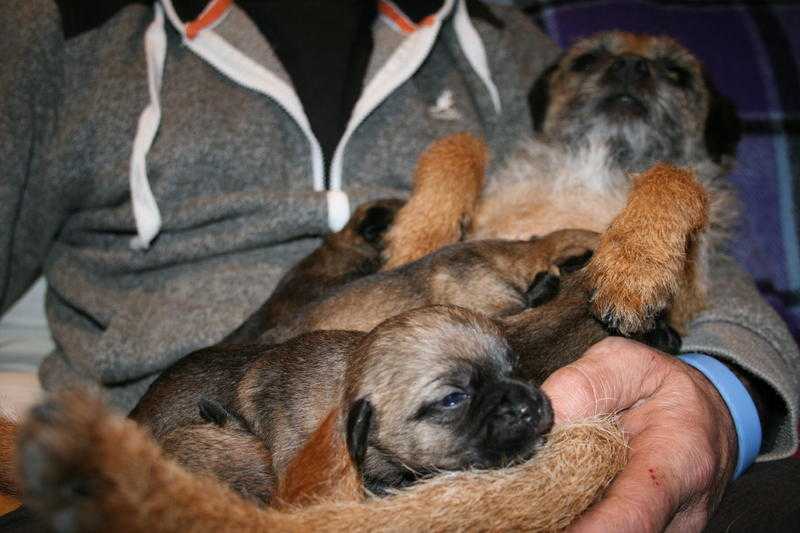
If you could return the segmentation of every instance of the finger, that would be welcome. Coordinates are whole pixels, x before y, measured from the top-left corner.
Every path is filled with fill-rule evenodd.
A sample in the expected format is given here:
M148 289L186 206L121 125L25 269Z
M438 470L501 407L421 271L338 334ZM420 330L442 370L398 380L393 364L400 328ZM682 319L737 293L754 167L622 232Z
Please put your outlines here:
M707 524L709 516L709 511L707 507L704 503L699 503L687 509L679 512L678 512L665 530L666 533L677 533L701 531Z
M669 525L675 531L692 531L701 529L707 517L708 496L717 466L713 444L700 430L686 426L686 419L693 419L692 412L680 408L672 394L660 394L619 417L625 432L631 434L629 462L615 480L602 500L588 511L576 525L576 531L660 531Z
M552 401L556 423L598 415L615 413L629 408L639 401L653 394L663 381L668 365L662 363L663 354L635 341L617 337L608 337L593 346L578 360L556 371L543 383L542 388Z

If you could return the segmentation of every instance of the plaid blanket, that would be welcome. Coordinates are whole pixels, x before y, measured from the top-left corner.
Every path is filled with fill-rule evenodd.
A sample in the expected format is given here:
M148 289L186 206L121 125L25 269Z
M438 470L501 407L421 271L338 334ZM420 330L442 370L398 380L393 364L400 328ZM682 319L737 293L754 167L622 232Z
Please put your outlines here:
M762 292L788 323L796 338L800 340L800 247L798 241L800 190L800 52L800 3L795 1L776 2L688 1L678 2L652 1L573 0L524 2L527 12L560 46L567 47L577 39L596 32L615 29L645 33L670 35L693 51L707 67L717 87L735 102L743 122L745 135L738 151L738 166L732 178L739 191L743 206L742 224L732 245L732 252L755 278Z

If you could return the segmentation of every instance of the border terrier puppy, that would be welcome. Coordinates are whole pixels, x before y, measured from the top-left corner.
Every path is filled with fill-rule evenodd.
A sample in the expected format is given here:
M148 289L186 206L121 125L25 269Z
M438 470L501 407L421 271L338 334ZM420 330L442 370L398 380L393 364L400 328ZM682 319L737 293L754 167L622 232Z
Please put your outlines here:
M578 42L538 80L530 96L535 134L504 167L485 178L486 148L481 142L463 133L435 142L419 160L412 196L387 234L386 269L394 268L461 238L526 238L562 228L584 228L602 232L600 249L587 267L592 280L594 313L624 334L644 331L661 311L669 307L671 323L678 328L703 307L707 281L708 256L719 246L734 217L734 197L723 177L731 168L740 134L738 120L731 104L715 90L696 58L672 39L610 31ZM459 196L458 200L445 200L442 195Z
M285 320L263 333L258 340L262 343L281 342L305 332L317 330L347 330L368 331L387 318L417 307L442 304L457 305L497 318L512 316L550 300L559 292L561 271L572 272L587 262L597 244L598 234L583 230L560 230L542 237L519 241L499 240L474 241L453 244L410 264L389 272L380 272L352 281L333 290L326 296L299 309L292 319Z
M517 373L521 378L539 384L556 369L577 359L590 345L615 332L595 318L589 304L592 293L591 279L582 268L590 259L598 243L598 234L587 230L561 230L525 241L491 240L456 243L400 268L368 275L354 271L342 276L349 282L326 286L326 279L318 267L320 262L334 265L331 271L344 272L355 265L347 253L339 254L331 242L358 242L361 238L349 228L361 228L371 219L385 219L385 215L369 215L383 206L359 208L341 235L335 234L287 274L266 304L240 330L248 328L247 337L236 339L264 344L279 343L301 334L317 330L345 330L368 331L387 318L411 309L427 305L457 305L497 318L506 330L508 339L519 355ZM630 336L667 352L676 352L681 340L659 316L652 327ZM315 295L301 306L293 296L298 280L302 280L301 292ZM284 310L280 322L270 318L270 309Z
M369 490L380 493L438 471L505 466L529 458L553 422L549 400L533 385L510 377L517 359L498 324L484 316L455 306L434 306L413 310L388 319L367 333L348 331L315 331L276 346L253 345L234 348L214 348L191 354L166 371L153 383L130 417L149 429L166 452L193 471L212 473L244 495L267 501L307 442L325 437L329 449L336 440L324 435L312 437L322 427L339 435ZM331 449L311 453L317 462ZM284 504L287 490L280 490L277 503ZM296 466L308 473L307 463ZM332 475L318 468L319 475Z

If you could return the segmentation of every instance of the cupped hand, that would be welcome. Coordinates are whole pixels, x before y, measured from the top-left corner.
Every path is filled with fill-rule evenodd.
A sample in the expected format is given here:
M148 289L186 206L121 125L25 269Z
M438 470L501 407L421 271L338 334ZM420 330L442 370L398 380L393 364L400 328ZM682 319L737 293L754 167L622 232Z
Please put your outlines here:
M552 374L542 387L552 400L556 423L598 415L619 413L621 423L629 439L630 461L612 484L603 499L590 508L569 530L579 532L700 531L718 503L734 469L737 443L732 420L725 404L713 385L698 371L675 358L635 341L619 337L609 337L594 345L578 360Z

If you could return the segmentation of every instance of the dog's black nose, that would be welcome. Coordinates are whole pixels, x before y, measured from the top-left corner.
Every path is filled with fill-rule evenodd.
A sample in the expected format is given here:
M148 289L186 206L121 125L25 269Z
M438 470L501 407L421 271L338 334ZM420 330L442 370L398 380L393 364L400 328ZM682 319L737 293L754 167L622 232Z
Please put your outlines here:
M549 430L552 420L552 411L548 400L540 391L526 384L513 382L506 385L494 414L495 418L494 429L497 437L501 439L508 438L513 438L522 434L539 435Z
M617 58L609 67L609 73L612 78L618 81L630 83L640 81L649 78L650 74L650 69L647 60L638 55L624 55Z
M482 431L478 432L474 450L480 458L472 466L487 467L494 467L506 465L529 458L535 451L536 444L541 442L541 438L551 429L553 421L553 412L548 398L538 389L528 383L512 379L505 379L494 383L491 391L482 403L481 410L485 408L485 417L480 417Z

